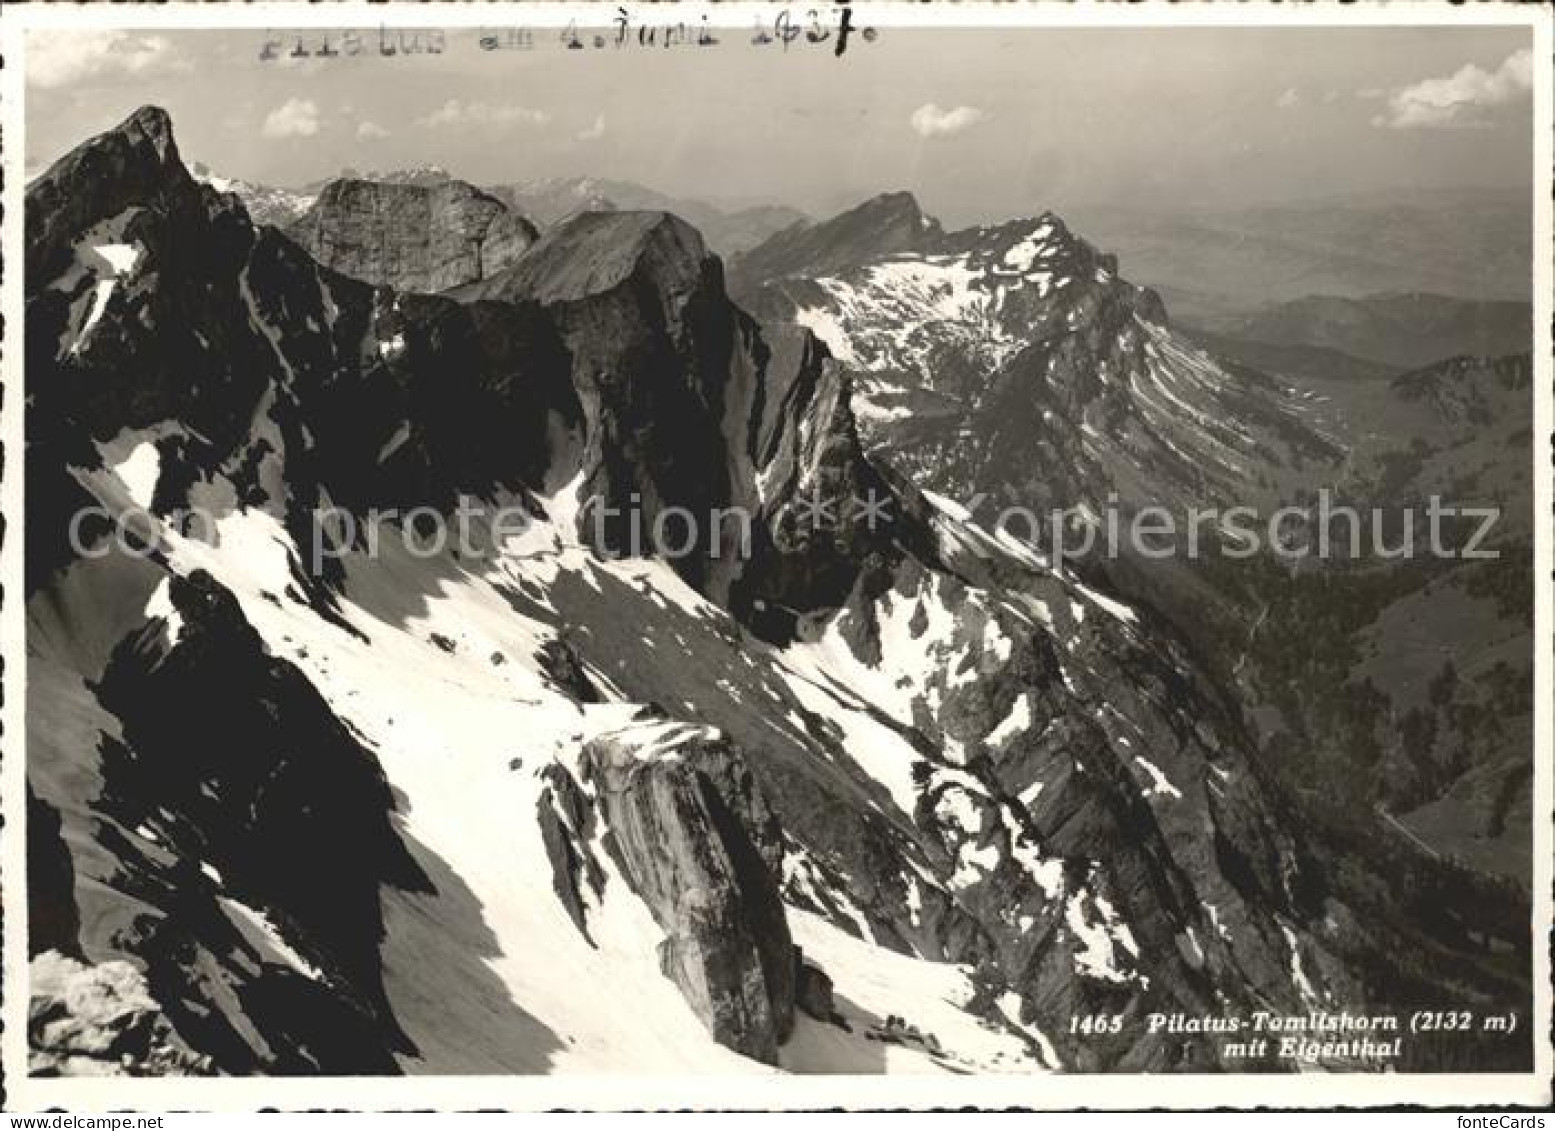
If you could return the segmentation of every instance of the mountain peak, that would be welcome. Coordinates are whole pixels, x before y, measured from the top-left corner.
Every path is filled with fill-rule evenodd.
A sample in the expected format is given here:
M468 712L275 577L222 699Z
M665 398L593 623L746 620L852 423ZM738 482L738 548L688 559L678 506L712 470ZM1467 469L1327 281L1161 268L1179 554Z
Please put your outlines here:
M544 303L574 301L613 289L644 268L673 291L691 287L700 276L710 255L698 230L675 214L661 211L581 212L544 235L512 269L491 282L503 297L528 297Z
M192 206L197 194L195 183L179 156L169 115L162 108L148 105L139 109L115 127L79 144L28 185L25 211L27 272L45 272L69 252L67 246L76 235L94 224L124 212L127 208L157 201L173 211Z
M938 221L926 214L912 192L907 190L895 190L882 193L868 199L836 218L839 222L849 219L904 227L910 230L928 231L940 229Z
M736 265L736 290L743 292L753 281L783 277L797 273L828 274L877 257L927 251L944 236L939 222L925 214L911 191L897 190L877 195L830 219L814 224L797 224L781 231L740 257Z
M138 109L116 129L135 141L143 140L152 146L163 161L168 161L170 153L173 159L178 159L171 118L167 111L157 106L147 105Z
M899 189L879 193L861 202L853 211L874 210L908 211L921 214L921 207L911 190Z

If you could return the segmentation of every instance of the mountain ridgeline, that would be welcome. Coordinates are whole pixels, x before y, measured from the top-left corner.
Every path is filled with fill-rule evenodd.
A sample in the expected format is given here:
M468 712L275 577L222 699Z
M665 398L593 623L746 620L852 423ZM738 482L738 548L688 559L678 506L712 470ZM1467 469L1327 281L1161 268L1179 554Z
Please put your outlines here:
M1157 609L1068 571L923 488L926 462L884 458L880 408L906 389L903 359L951 354L954 326L893 352L884 338L836 339L815 296L840 296L834 275L742 306L696 227L665 211L582 212L536 236L499 203L459 187L333 185L287 231L254 223L239 198L190 176L165 113L149 107L67 155L28 188L26 217L29 902L34 1072L242 1073L857 1072L1294 1069L1273 1056L1251 1063L1151 1030L1146 1015L1522 1007L1528 993L1526 904L1457 867L1317 843L1214 665ZM1094 425L1120 453L1184 400L1206 416L1256 408L1248 427L1305 453L1278 382L1229 392L1197 361L1168 379L1153 368L1180 355L1158 301L1064 229L949 235L897 199L848 221L852 242L791 231L730 269L741 294L760 290L748 271L877 243L933 296L943 277L964 280L966 317L993 319L946 386L909 378L953 415L994 405L1035 430L1042 464L1084 484L1113 463L1069 432L1079 404L1105 404ZM708 524L664 558L638 547L631 521L738 509L751 518L748 537ZM1400 1068L1525 1065L1529 1046L1509 1039L1464 1049L1409 1042ZM418 519L449 515L475 500L474 547L430 544ZM353 535L319 543L319 512L350 517ZM107 516L124 514L135 553L110 550ZM1120 1016L1116 1032L1082 1032L1071 1017ZM1238 442L1206 425L1199 452ZM850 302L880 280L848 277Z
M1530 356L1512 351L1530 345L1528 306L1413 295L1310 303L1346 312L1354 337L1331 338L1322 319L1305 335L1297 318L1265 342L1177 328L1156 295L1118 279L1116 264L1050 214L947 234L903 194L886 194L808 232L784 235L735 262L740 299L768 325L810 326L853 377L866 444L875 457L951 498L980 500L985 519L1015 507L1015 532L1055 546L1102 542L1153 506L1178 516L1247 506L1266 516L1294 507L1296 550L1316 541L1320 501L1390 518L1335 561L1245 552L1217 526L1183 538L1166 554L1126 542L1073 565L1171 620L1241 706L1271 769L1327 818L1334 809L1326 785L1343 780L1346 819L1364 838L1417 838L1413 847L1526 883L1530 858L1528 791L1532 744ZM1433 499L1497 517L1479 558L1444 558L1428 552L1425 514ZM1440 362L1415 369L1400 363L1440 351ZM1393 360L1371 362L1327 343ZM1468 524L1457 525L1451 537L1466 547Z

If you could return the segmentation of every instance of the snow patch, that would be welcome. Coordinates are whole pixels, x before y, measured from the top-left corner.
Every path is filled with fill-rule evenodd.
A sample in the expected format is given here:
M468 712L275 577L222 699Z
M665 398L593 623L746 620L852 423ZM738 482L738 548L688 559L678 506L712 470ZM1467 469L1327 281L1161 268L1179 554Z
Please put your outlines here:
M78 353L105 312L117 284L132 273L138 264L142 251L139 245L116 243L107 243L91 247L83 254L78 249L78 254L98 276L93 290L91 307L69 350L72 355Z
M1132 626L1138 624L1138 615L1132 608L1089 587L1071 574L1066 574L1063 579L1088 601L1105 611L1122 623Z
M145 607L145 615L148 619L160 618L165 622L164 639L168 645L175 644L181 637L184 621L170 599L171 578L164 578L154 590Z
M864 944L821 917L802 910L788 910L794 941L832 977L841 1009L853 1032L800 1016L793 1036L780 1051L782 1067L791 1072L917 1073L938 1072L1010 1073L1029 1074L1050 1068L1031 1054L1026 1041L1002 1026L968 1012L976 994L969 967L949 963L929 961ZM894 1015L933 1040L933 1045L868 1039L868 1025Z
M1014 737L1028 729L1032 724L1033 719L1030 692L1022 692L1017 698L1006 716L986 737L985 742L992 747L1001 748Z
M1065 923L1080 945L1074 956L1075 973L1099 980L1120 983L1136 980L1142 985L1149 984L1144 975L1125 971L1119 952L1137 958L1139 950L1127 926L1123 924L1108 901L1087 888L1083 888L1065 900Z
M1150 788L1146 792L1146 796L1166 795L1176 799L1181 799L1182 795L1181 791L1171 784L1162 771L1155 765L1141 755L1136 755L1134 759L1135 763L1145 770L1152 780Z
M93 251L104 260L113 274L120 277L127 275L135 269L144 250L137 244L110 243L96 246Z
M1049 900L1060 898L1064 890L1064 867L1061 859L1044 857L1039 848L1028 836L1024 830L1007 808L1000 806L1000 815L1009 837L1012 859L1025 870Z
M156 444L148 440L142 440L134 446L123 460L112 465L110 469L122 480L133 501L141 508L150 509L160 475L160 458Z
M1053 1070L1061 1069L1062 1064L1057 1052L1049 1039L1034 1023L1020 1020L1022 1001L1019 995L1011 991L1006 991L995 1001L1000 1012L1010 1024L1029 1037L1037 1044L1045 1068Z
M320 970L305 959L285 940L268 916L240 901L227 896L219 896L219 903L248 944L267 961L278 962L315 981L324 981L324 976Z
M1280 927L1290 951L1290 964L1289 969L1292 981L1307 1004L1315 1006L1321 1003L1321 997L1307 976L1301 956L1299 940L1295 933L1288 925L1281 923Z

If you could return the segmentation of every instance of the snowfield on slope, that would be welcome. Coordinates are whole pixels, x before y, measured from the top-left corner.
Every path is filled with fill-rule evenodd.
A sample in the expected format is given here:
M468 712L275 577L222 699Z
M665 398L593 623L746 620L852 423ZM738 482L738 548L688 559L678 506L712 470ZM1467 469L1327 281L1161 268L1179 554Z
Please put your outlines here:
M589 946L556 896L536 814L544 766L556 761L576 774L583 743L630 720L641 704L613 701L579 706L550 681L535 655L557 633L542 602L527 616L514 597L541 598L559 575L613 577L646 602L706 618L719 614L658 561L598 561L577 545L569 524L541 521L485 563L416 557L394 538L383 538L376 557L350 556L339 610L349 633L288 593L299 551L275 517L260 510L236 510L219 520L215 545L160 531L174 571L206 570L231 589L272 652L296 664L377 756L399 800L396 824L437 894L384 889L383 977L396 1017L420 1053L400 1061L412 1073L582 1073L616 1071L727 1073L774 1071L715 1044L657 962L662 931L598 844L596 854L606 871L605 896L588 907ZM988 1022L961 1009L973 996L965 969L885 952L812 915L790 909L801 943L833 978L846 1029L802 1016L782 1056L788 1071L1030 1071L1041 1067L1014 1026ZM298 968L293 952L259 911L226 902L236 926L278 960ZM133 460L120 457L92 485L142 497L156 485ZM932 1036L932 1046L880 1028L890 1014ZM125 617L166 614L165 582ZM570 514L573 481L541 503L553 517ZM128 436L119 446L138 456L146 443ZM589 672L599 687L612 686L604 673Z

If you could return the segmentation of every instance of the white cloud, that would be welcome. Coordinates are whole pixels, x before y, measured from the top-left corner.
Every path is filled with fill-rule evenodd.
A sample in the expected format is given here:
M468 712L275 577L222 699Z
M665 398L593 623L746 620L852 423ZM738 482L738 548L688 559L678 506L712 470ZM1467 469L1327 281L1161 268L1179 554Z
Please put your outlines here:
M544 111L515 105L496 105L480 101L465 102L458 99L448 99L443 106L416 120L419 125L433 127L468 125L496 125L518 123L542 127L550 121L550 114Z
M265 68L282 68L303 75L319 74L332 61L331 57L312 55L298 55L288 51L284 51L265 59Z
M1302 102L1300 92L1295 88L1288 88L1276 99L1276 106L1280 109L1285 110L1294 108Z
M598 115L591 126L577 133L577 140L588 141L596 140L604 136L606 129L606 121L604 115Z
M1450 76L1427 79L1395 90L1389 94L1386 111L1372 119L1373 126L1396 129L1468 127L1489 125L1488 109L1526 99L1532 89L1532 49L1522 49L1511 54L1492 72L1473 64L1466 65Z
M187 71L192 62L177 55L171 42L164 36L129 32L62 29L33 29L26 37L26 82L38 88L53 88L82 83L95 79L144 75L153 71Z
M915 109L909 120L912 129L921 137L927 138L958 133L970 128L983 120L986 116L982 110L973 107L963 106L952 109L943 109L932 102Z
M374 122L369 120L364 120L357 126L356 135L359 140L369 141L380 140L390 136L390 131Z
M309 137L316 135L320 128L319 113L316 103L310 100L292 98L266 116L262 126L263 135L270 138Z

